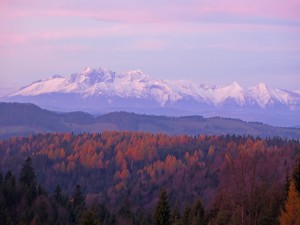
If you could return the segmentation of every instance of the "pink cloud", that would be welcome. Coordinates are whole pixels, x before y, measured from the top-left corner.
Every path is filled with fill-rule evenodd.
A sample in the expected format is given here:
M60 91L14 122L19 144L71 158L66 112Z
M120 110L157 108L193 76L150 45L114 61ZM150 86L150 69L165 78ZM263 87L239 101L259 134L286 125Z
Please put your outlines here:
M258 17L271 17L283 19L300 19L299 11L300 9L300 2L297 0L291 0L287 1L283 0L251 0L253 1L241 0L238 1L234 0L220 0L216 1L210 1L207 5L200 2L194 6L190 8L192 13L193 14L197 12L201 14L201 13L206 14L217 14L222 13L220 14L234 15Z
M17 5L18 1L14 0L10 3L6 0L5 9L0 10L0 47L20 45L24 45L30 43L35 43L40 46L52 46L49 41L69 40L78 39L92 39L116 37L126 37L135 38L138 40L131 46L143 50L155 49L157 50L162 49L170 45L167 41L158 39L158 37L164 35L170 39L174 36L183 38L187 35L199 35L204 34L221 35L225 32L286 32L295 34L299 34L300 30L299 26L288 26L278 23L258 23L243 19L249 17L268 17L278 19L300 19L300 14L298 13L299 5L298 1L292 0L286 2L282 0L254 0L250 1L242 0L238 1L232 0L204 1L196 1L188 0L184 3L174 0L173 4L167 0L167 4L156 4L150 5L141 3L137 6L130 4L124 8L120 7L125 3L120 3L119 7L112 7L109 2L104 8L97 5L84 8L68 7L63 7L59 8L54 4L50 4L46 7L38 1L33 0L29 1L27 5ZM81 26L69 28L65 25L56 24L54 28L41 25L30 30L27 30L22 27L22 22L28 20L51 21L52 18L59 18L63 21L72 17L81 18L85 21L92 19L102 21L109 21L113 23L100 24L94 23L92 25L87 22L87 27ZM10 26L10 21L14 21L17 25L14 27ZM223 18L231 18L226 21L222 21Z
M50 30L42 30L34 32L14 32L8 33L10 32L4 32L0 31L0 44L7 45L13 45L24 44L30 42L46 41L57 40L61 40L79 38L91 38L115 36L125 29L125 27L117 26L112 27L104 27L94 28L78 29Z
M166 22L164 23L148 23L147 25L129 24L116 24L104 27L103 26L97 27L87 27L83 29L80 27L75 29L73 28L63 28L51 30L52 29L43 29L33 32L20 31L16 32L0 31L0 45L18 45L33 42L45 42L58 40L81 39L91 39L117 37L133 37L147 39L150 46L157 47L163 47L164 43L162 41L150 43L156 37L162 35L167 35L170 39L173 35L178 37L188 35L212 34L217 35L221 34L224 32L242 32L246 33L257 32L285 32L299 34L300 32L300 28L296 26L291 26L287 27L283 26L259 24L245 24L223 23L176 23ZM140 43L140 47L145 47L148 43ZM148 37L154 37L151 39Z
M220 15L230 15L246 17L267 17L283 19L300 19L300 5L299 1L295 0L286 1L282 0L254 0L250 1L244 0L237 1L233 0L203 1L198 1L188 0L183 2L175 1L167 1L164 3L160 2L155 4L144 3L136 4L126 4L119 1L117 5L106 3L90 4L90 6L80 7L76 7L70 2L70 7L60 7L54 4L50 5L46 7L37 1L32 1L28 5L17 7L17 3L2 12L3 16L11 18L38 17L81 17L92 18L105 21L113 21L135 23L164 22L192 21L202 19L216 17ZM67 1L61 1L66 3Z

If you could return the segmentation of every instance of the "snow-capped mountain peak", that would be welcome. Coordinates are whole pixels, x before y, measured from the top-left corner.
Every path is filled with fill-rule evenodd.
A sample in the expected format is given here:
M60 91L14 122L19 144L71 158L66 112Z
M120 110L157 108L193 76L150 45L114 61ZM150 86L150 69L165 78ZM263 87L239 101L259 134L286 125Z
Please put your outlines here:
M92 69L89 67L85 67L82 72L83 73L89 73Z
M27 86L23 87L19 90L9 95L12 96L20 96L18 95L25 96L35 96L41 94L55 92L60 90L61 85L65 79L61 76L59 76L55 75L51 77L46 79L37 81Z
M73 74L69 77L66 78L65 86L70 88L66 88L72 91L84 91L84 90L89 88L92 86L102 82L113 82L115 78L115 73L109 70L102 67L98 69L92 69L88 67L87 66L82 72Z
M133 82L133 81L138 82L145 82L149 81L149 76L144 73L140 70L139 69L137 70L132 70L122 74L118 74L117 77L120 79L125 79L125 80Z
M300 94L296 92L291 92L279 89L271 89L265 84L261 82L254 86L249 88L244 88L236 82L226 86L199 84L190 81L182 80L174 81L154 79L151 78L140 70L134 70L123 73L116 73L104 67L100 67L96 70L86 66L81 72L65 77L55 75L46 79L35 82L13 93L8 97L21 96L34 96L45 95L53 93L60 94L76 94L84 98L103 98L110 102L110 106L117 103L111 102L111 98L126 99L133 99L145 101L154 101L160 107L166 107L169 105L175 105L179 102L191 101L195 104L205 104L211 107L224 108L228 105L235 105L240 108L249 106L264 109L276 103L294 110L299 109L300 99Z
M248 89L249 91L250 97L253 101L254 104L254 102L257 103L261 108L265 108L269 103L272 103L271 99L271 95L269 89L266 84L265 84L261 82L255 86Z
M63 76L56 74L52 76L51 75L50 79L54 79L65 78Z
M211 90L212 99L215 105L221 106L227 101L231 99L235 101L237 104L241 106L244 105L245 101L244 91L242 87L236 82L233 82L233 83L227 86L221 87L215 87L212 89Z

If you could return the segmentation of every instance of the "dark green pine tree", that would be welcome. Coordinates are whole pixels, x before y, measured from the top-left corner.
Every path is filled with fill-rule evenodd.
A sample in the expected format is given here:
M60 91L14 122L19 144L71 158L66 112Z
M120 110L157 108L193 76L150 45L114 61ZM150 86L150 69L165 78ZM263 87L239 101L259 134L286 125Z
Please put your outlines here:
M46 196L49 194L47 192L41 184L38 184L37 191L37 195L42 195Z
M6 206L7 207L11 207L15 206L16 203L17 205L17 196L18 198L17 190L16 179L12 173L10 172L12 171L8 171L5 176L2 186L2 194L4 203Z
M19 182L21 186L23 194L23 196L26 200L28 205L31 205L36 197L37 197L36 178L34 170L32 166L32 161L30 157L27 157L22 166L21 173L20 172Z
M285 190L283 202L283 210L285 210L285 206L284 202L287 200L289 191L290 181L289 169L288 168L286 172L285 183Z
M55 202L60 205L63 205L63 198L61 188L59 185L57 185L54 191L53 197Z
M16 182L14 175L9 171L8 171L5 176L2 182L2 184L0 190L0 225L8 225L15 224L15 220L16 218L15 214L15 210L19 201Z
M37 197L37 191L36 178L34 170L32 166L32 161L30 157L27 157L24 162L21 169L19 180L19 189L20 193L22 193L20 201L21 203L20 207L24 209L20 212L20 220L21 220L23 224L30 224L34 217L32 207L34 202Z
M197 200L193 206L190 216L191 216L191 225L206 225L205 211L202 205L200 200Z
M85 210L85 202L84 197L81 190L81 186L80 185L76 185L76 187L72 196L72 217L73 221L75 224L79 224L80 219L84 210Z
M0 201L0 225L4 225L8 224L7 214L6 214L5 210L6 208L2 201Z
M57 185L55 190L54 193L53 197L54 197L55 202L60 203L62 199L62 191L60 186L58 185Z
M60 185L57 185L55 190L53 196L54 201L59 205L64 207L67 206L68 202L68 197L63 194Z
M27 158L24 162L22 167L19 180L21 184L28 186L36 185L36 178L34 170L32 166L32 161L30 157L27 157Z
M299 156L296 164L294 168L292 176L295 183L296 188L299 194L300 192L300 156Z
M154 225L171 225L170 210L168 200L168 196L166 191L163 187L160 192L159 202L158 203L155 209L154 216Z
M180 225L182 224L182 220L181 220L179 208L177 204L176 204L172 211L171 216L171 224L174 225Z
M191 208L188 206L187 206L184 211L184 214L182 219L183 225L188 225L190 224L190 220Z
M1 171L0 173L0 187L1 187L3 179L3 175Z

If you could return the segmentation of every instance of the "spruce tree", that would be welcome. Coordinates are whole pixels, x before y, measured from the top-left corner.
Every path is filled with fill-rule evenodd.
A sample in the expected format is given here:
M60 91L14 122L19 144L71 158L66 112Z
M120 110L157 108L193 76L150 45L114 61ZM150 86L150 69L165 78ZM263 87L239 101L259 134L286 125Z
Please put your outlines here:
M171 224L174 225L181 225L182 223L180 215L180 212L177 204L176 204L172 211L171 216Z
M289 172L287 169L285 180L285 196L284 200L286 200L288 196L289 189L290 183L290 177Z
M193 206L190 216L191 216L191 218L190 220L192 225L206 225L207 223L206 224L205 212L200 200L197 200Z
M183 220L183 225L189 225L190 223L191 208L188 206L187 206L184 211Z
M298 193L300 193L300 155L295 166L293 172L292 176L296 187Z
M80 225L100 225L100 223L99 219L94 211L90 210L88 210L84 212L82 217L80 221Z
M27 157L27 158L24 162L22 167L19 180L21 184L28 186L35 186L36 184L36 178L34 170L32 166L32 161L30 157Z
M3 180L3 175L1 171L0 173L0 187L1 187Z
M285 203L288 197L290 184L291 178L290 180L289 170L287 170L285 180L285 187L284 198L282 203L283 205L282 204L282 209L285 210Z
M24 193L24 195L23 195L26 200L28 205L31 205L34 200L37 196L36 179L35 173L33 168L32 165L32 161L30 157L27 157L22 166L22 167L19 179L20 185L21 183L22 190Z
M47 196L49 194L47 192L41 184L38 184L37 191L37 195L43 195Z
M72 203L73 218L73 222L75 222L75 224L78 224L82 214L85 208L85 202L84 197L81 190L81 186L77 184L73 194L72 199L73 200Z
M166 191L163 187L160 192L160 194L159 201L155 209L154 218L154 225L171 225L170 210L168 200L168 196Z
M8 207L14 206L17 202L18 199L16 198L18 197L17 190L16 180L15 176L10 172L12 171L8 171L5 176L2 186L2 192L4 204Z

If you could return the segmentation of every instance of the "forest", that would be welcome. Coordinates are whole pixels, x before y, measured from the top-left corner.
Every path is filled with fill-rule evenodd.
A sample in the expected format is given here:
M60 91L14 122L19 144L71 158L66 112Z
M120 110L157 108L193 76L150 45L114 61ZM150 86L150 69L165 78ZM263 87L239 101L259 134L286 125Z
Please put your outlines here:
M217 225L222 224L243 225L300 224L300 145L299 140L277 138L279 137L261 139L257 137L228 135L224 136L202 135L197 136L156 134L140 132L127 132L105 131L101 133L44 133L21 137L14 137L0 142L0 224L121 224L194 225L198 224Z
M97 133L109 130L114 131L140 131L154 133L163 133L171 135L181 134L194 135L202 134L217 135L245 135L258 136L262 138L269 137L293 138L300 139L300 129L289 127L278 127L256 122L247 122L237 119L217 117L205 118L199 115L183 116L179 117L173 116L165 116L138 114L127 112L112 112L101 115L94 115L79 111L73 112L56 112L43 109L33 104L25 103L10 103L0 102L0 140L16 136L26 136L36 133L66 132L81 133L85 132L92 133Z

